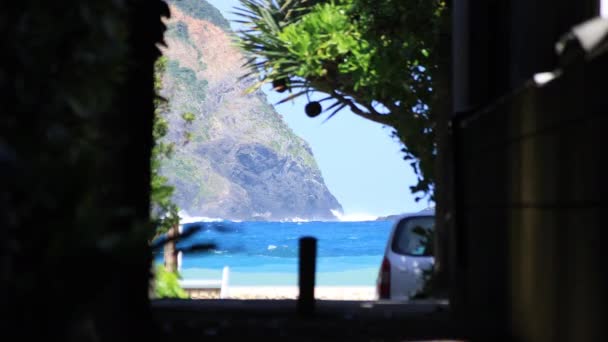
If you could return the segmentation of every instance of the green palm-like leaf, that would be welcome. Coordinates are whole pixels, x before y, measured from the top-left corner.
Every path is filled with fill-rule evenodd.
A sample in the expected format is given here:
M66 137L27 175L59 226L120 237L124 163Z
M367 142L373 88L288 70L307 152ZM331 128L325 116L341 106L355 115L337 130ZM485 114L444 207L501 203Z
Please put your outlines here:
M284 103L315 90L328 95L336 102L324 111L330 112L328 119L346 107L361 117L395 128L396 134L406 146L405 151L406 157L414 157L412 162L420 181L412 190L432 193L433 185L432 177L435 154L433 105L439 101L433 94L434 78L439 60L434 52L437 47L440 17L445 5L444 0L240 0L241 7L235 11L245 28L237 33L237 43L247 58L245 65L250 71L243 77L258 79L247 91L253 91L276 80L286 81L290 94L278 103ZM380 104L381 112L375 108Z

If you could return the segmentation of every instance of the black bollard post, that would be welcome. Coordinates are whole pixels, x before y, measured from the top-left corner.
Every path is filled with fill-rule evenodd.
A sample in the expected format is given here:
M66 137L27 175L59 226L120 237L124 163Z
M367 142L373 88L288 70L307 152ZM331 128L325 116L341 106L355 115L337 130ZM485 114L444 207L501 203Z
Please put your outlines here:
M297 305L299 314L303 316L310 316L314 315L315 301L314 289L315 285L317 239L313 237L302 237L299 241L299 293Z

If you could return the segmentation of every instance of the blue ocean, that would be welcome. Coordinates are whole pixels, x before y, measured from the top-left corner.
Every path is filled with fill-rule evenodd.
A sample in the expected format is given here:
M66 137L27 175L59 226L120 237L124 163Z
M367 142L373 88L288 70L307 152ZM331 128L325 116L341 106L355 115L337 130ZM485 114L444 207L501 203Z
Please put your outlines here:
M202 253L185 253L182 258L181 274L184 279L220 279L224 266L230 267L230 284L236 286L297 285L298 239L304 236L312 236L318 239L316 284L324 286L340 285L361 286L374 286L391 225L390 221L368 221L366 222L228 222L200 223L203 228L184 241L179 243L177 247L186 247L191 244L212 243L216 245L216 249ZM184 224L183 229L188 230L194 224ZM162 262L162 256L157 256L157 261Z

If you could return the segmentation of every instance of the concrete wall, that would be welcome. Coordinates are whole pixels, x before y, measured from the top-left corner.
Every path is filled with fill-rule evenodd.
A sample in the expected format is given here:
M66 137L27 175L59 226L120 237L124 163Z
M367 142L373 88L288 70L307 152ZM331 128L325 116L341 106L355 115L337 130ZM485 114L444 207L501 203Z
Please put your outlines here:
M455 262L454 276L458 287L456 305L478 332L499 336L506 335L516 341L600 341L608 334L600 317L606 317L606 262L607 258L608 172L606 147L608 143L608 55L590 63L578 65L556 80L543 87L529 85L473 114L462 116L454 120L455 163Z

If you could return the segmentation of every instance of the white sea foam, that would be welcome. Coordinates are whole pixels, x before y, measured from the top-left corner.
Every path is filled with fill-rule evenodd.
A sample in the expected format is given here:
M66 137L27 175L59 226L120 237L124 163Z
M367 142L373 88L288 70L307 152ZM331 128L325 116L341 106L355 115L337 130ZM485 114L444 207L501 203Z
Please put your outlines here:
M178 214L180 218L180 224L194 223L197 222L219 222L224 221L223 219L219 218L213 218L202 216L189 216L188 213L184 211L180 211Z
M275 245L268 245L267 250L273 250L277 248L277 246Z
M305 222L310 222L310 220L297 217L292 217L294 218L284 219L286 220L281 220L281 222L298 222L296 223Z
M355 222L374 221L379 217L377 216L363 213L345 214L337 210L331 210L332 213L337 217L339 221L346 222Z

